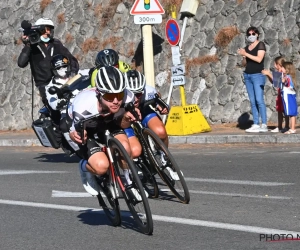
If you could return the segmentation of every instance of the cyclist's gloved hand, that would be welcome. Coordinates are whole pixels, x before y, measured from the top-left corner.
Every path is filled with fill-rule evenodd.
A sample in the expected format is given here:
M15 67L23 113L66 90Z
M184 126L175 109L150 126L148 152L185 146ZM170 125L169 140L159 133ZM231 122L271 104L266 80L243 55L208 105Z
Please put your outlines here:
M157 109L160 113L160 114L164 115L169 113L169 110L167 108L163 108L159 105L157 105L156 107L156 111Z
M62 99L60 100L59 100L57 105L57 109L61 109L65 107L67 103L67 100L63 99Z
M135 121L137 120L135 116L129 111L127 111L124 115L125 118L131 122ZM139 109L137 108L135 108L135 112L137 113L139 119L141 119L141 114Z

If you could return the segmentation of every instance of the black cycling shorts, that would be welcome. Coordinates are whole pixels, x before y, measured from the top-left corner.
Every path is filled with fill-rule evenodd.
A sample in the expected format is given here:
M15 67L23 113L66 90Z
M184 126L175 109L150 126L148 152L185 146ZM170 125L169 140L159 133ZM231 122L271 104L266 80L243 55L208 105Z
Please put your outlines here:
M103 133L98 139L88 139L85 145L79 145L81 153L83 154L84 159L88 159L94 154L98 152L102 152L102 148L104 147L105 143L105 137ZM119 129L112 132L111 133L112 136L115 136L119 134L125 134L124 130L120 129Z

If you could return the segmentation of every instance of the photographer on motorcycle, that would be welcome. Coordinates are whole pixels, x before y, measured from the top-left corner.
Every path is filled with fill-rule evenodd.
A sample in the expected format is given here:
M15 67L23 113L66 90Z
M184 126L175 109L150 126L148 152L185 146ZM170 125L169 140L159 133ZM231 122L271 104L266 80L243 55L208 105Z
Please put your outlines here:
M79 69L79 65L77 60L69 51L66 47L64 47L60 40L54 38L54 24L50 19L46 18L41 18L36 21L34 25L31 25L28 21L24 20L21 25L23 32L22 40L25 45L20 54L18 60L18 66L22 68L26 67L29 63L31 68L31 72L36 86L39 90L42 100L45 105L47 104L46 94L45 91L45 87L51 80L53 76L50 63L53 56L58 54L62 54L68 57L70 61L70 68L71 74L77 74Z

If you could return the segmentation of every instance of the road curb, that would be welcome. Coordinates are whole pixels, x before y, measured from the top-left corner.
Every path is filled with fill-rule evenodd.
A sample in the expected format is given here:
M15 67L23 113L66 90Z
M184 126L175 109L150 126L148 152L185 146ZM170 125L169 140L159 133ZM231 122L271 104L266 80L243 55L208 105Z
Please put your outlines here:
M0 146L20 146L24 147L31 146L42 146L39 141L38 139L0 139Z
M294 144L300 142L300 134L286 135L280 134L276 135L270 134L272 135L258 135L260 134L253 135L249 135L198 135L192 136L194 135L184 136L169 136L169 143L172 144L224 144L247 143L261 143L282 144ZM0 139L0 146L20 146L24 147L37 146L42 146L38 139L34 139Z
M277 135L212 135L188 136L170 136L169 139L170 144L225 144L246 143L270 143L277 144L296 143L300 143L300 134L286 135L281 134Z

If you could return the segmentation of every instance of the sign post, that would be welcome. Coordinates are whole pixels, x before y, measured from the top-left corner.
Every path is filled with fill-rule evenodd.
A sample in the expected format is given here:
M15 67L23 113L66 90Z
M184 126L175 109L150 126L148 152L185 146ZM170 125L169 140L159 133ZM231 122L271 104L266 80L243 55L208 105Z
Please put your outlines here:
M165 31L166 37L168 41L172 47L172 61L174 66L171 69L172 76L171 79L171 84L167 102L169 104L171 97L173 86L179 86L180 90L181 102L181 106L175 106L171 107L166 125L166 128L168 135L186 135L195 133L206 132L210 131L211 129L206 120L199 109L198 105L186 105L186 101L184 88L185 82L185 65L181 63L180 56L180 52L182 45L187 18L185 18L182 32L180 32L179 26L177 22L173 19L168 20ZM184 12L192 13L189 8L186 11L186 8L192 5L192 11L195 12L195 1L198 3L197 0L183 0L183 5L188 5L184 8ZM172 17L176 19L176 13L172 13ZM162 121L165 122L165 116Z
M143 64L144 72L147 84L155 88L154 60L153 49L152 27L151 24L162 23L162 16L165 12L158 0L136 0L134 3L132 8L130 12L131 15L134 15L134 20L135 24L142 24L143 54L144 59Z

